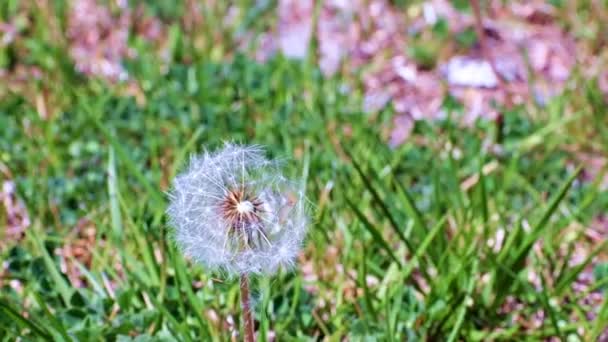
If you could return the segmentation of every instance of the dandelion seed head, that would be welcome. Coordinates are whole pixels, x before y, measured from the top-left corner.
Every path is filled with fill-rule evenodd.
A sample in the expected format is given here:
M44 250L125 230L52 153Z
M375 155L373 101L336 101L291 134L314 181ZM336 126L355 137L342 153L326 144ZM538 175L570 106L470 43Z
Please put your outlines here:
M181 250L192 259L210 269L224 271L230 274L244 274L253 273L268 274L276 272L280 268L288 268L293 265L304 238L308 224L308 217L304 202L304 193L301 187L290 181L281 174L277 163L266 158L263 149L257 146L245 146L228 143L216 152L205 151L201 155L192 157L186 170L174 179L168 211L169 221L174 228L176 242Z

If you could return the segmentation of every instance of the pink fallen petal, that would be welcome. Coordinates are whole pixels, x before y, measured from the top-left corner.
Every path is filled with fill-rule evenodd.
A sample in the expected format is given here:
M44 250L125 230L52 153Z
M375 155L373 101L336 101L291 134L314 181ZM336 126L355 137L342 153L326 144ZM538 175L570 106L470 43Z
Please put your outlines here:
M446 67L446 77L449 84L455 86L481 87L488 88L494 88L499 84L496 76L493 71L491 66L488 62L483 60L460 56L455 57L451 58Z
M414 126L414 120L408 115L403 115L403 114L395 117L393 121L394 126L391 132L390 137L389 145L393 147L398 146L404 143L410 135L413 130Z
M279 46L284 55L291 58L300 59L306 57L312 32L312 18L313 4L311 0L280 0L278 9L279 17L278 34Z

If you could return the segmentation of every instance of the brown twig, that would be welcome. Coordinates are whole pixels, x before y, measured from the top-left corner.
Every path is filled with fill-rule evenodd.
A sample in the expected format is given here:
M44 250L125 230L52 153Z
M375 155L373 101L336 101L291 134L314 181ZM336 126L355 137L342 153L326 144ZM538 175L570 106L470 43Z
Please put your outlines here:
M246 274L242 274L240 278L241 301L242 309L242 315L244 322L244 342L255 342L255 335L253 319L250 304L249 279Z

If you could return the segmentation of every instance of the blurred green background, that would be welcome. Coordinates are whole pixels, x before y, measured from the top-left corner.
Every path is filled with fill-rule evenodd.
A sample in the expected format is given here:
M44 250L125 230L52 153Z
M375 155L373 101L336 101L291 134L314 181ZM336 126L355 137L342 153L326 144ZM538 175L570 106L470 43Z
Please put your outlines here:
M238 282L207 271L185 259L175 248L165 216L168 188L191 154L232 141L265 145L270 156L284 159L288 176L305 181L314 219L295 271L252 280L256 326L259 341L549 340L594 341L608 339L607 177L608 136L605 1L517 3L482 0L483 31L495 65L488 63L474 24L474 12L469 2L419 1L165 1L5 0L0 3L0 333L2 340L106 341L241 340Z

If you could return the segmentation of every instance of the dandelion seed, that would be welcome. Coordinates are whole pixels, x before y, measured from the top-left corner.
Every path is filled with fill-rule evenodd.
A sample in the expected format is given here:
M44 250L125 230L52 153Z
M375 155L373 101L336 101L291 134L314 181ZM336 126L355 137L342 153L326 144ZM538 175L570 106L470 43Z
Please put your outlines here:
M224 271L231 275L255 274L272 274L280 268L287 268L293 265L306 231L308 222L302 189L281 175L277 163L266 159L261 147L226 144L223 148L213 153L207 152L191 159L189 167L174 179L168 212L170 223L175 229L175 238L180 249L194 260L211 270Z
M266 159L261 148L254 146L241 146L227 143L222 149L213 153L205 152L201 156L192 158L187 170L174 179L168 212L170 223L175 229L176 242L185 254L212 270L222 270L232 275L240 275L242 312L244 323L245 341L253 342L255 333L250 304L249 273L272 274L280 268L292 266L306 232L308 220L304 204L303 191L281 175L275 163Z

